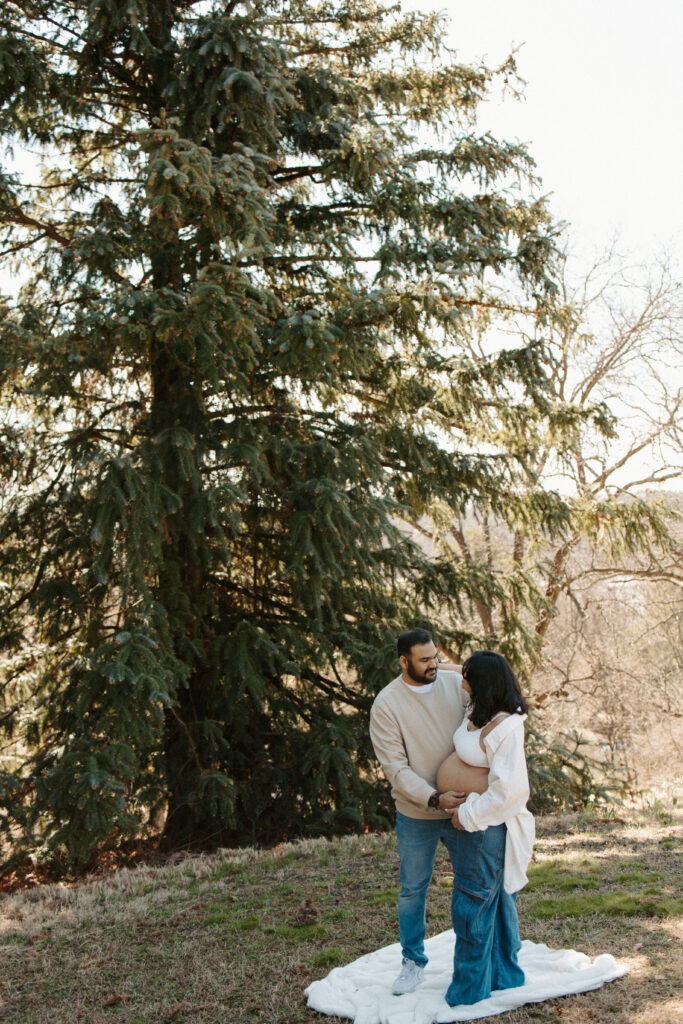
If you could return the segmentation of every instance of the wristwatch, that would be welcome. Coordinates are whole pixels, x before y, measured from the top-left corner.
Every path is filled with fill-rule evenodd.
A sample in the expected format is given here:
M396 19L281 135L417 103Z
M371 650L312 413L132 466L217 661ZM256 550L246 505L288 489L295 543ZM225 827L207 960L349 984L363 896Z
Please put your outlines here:
M437 810L439 809L439 801L442 794L436 790L430 797L428 801L428 807Z

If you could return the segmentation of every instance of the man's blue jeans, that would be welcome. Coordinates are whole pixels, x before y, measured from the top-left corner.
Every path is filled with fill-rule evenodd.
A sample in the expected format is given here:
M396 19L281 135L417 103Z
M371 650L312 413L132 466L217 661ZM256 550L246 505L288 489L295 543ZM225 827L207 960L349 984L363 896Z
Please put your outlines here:
M424 942L426 927L426 903L427 891L432 878L435 856L439 841L443 841L448 851L454 871L456 863L456 848L459 834L449 819L414 819L397 812L396 828L400 861L400 890L398 900L398 912L400 939L403 958L424 967L428 961L424 951Z
M506 829L503 824L478 832L459 832L454 869L454 885L452 905L453 928L456 934L453 977L446 994L446 1000L450 1005L471 1004L488 997L493 990L517 987L524 984L524 973L518 964L517 956L521 946L516 907L516 895L507 894L503 887Z
M426 895L432 876L436 850L441 839L447 848L454 871L454 884L451 907L453 927L457 937L454 960L454 975L445 998L451 1004L472 1003L489 996L493 989L515 987L524 983L524 975L517 962L517 954L520 947L515 898L503 892L503 877L506 830L503 825L472 833L456 830L449 819L410 819L398 812L396 826L400 862L400 891L398 901L399 930L403 957L425 967L428 961L424 949L426 925Z

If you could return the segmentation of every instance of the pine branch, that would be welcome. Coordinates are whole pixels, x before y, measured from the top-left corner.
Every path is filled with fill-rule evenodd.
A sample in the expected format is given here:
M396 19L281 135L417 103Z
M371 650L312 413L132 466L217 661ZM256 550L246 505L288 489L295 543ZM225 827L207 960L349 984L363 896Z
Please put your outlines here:
M277 169L272 173L273 180L277 183L284 184L302 177L310 177L324 170L323 165L305 165L297 168L283 168Z
M56 39L37 34L32 32L23 25L15 23L12 26L12 32L29 39L36 41L49 48L53 47L60 52L68 56L73 57L77 51L75 51L70 47L65 44L58 42Z
M22 226L34 228L41 231L43 237L48 237L57 242L64 247L67 247L71 244L69 239L64 235L55 227L41 222L24 213L20 208L16 207L6 211L0 211L0 221L7 223L13 223Z
M47 233L42 233L7 249L0 251L0 259L4 256L9 256L31 247L39 242L44 238L48 237Z

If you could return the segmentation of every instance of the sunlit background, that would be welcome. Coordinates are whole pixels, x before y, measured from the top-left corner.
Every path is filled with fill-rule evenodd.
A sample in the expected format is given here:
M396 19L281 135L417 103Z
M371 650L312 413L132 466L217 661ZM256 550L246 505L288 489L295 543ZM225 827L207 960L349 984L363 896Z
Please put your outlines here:
M519 75L526 80L523 102L497 95L479 110L478 127L506 138L516 138L528 144L556 216L569 222L574 247L587 256L617 235L621 250L637 260L651 259L665 249L680 260L683 256L683 207L680 194L680 176L683 159L683 76L679 51L683 37L683 5L672 0L575 0L571 5L554 0L451 0L442 6L450 21L449 40L464 63L481 57L490 65L500 64L511 50L516 49ZM410 0L408 6L426 8Z

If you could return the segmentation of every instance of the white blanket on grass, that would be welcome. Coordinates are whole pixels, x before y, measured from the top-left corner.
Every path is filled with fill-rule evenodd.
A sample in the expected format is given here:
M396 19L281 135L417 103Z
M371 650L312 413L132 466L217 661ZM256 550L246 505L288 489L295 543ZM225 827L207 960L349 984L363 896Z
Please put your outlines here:
M628 968L617 963L610 954L602 954L592 960L585 954L571 950L557 950L525 940L519 955L519 962L526 975L525 984L517 988L495 991L490 997L475 1004L449 1007L444 996L451 979L455 936L450 929L426 941L425 948L429 961L422 982L415 992L398 997L391 995L391 986L400 968L401 950L397 943L365 955L345 966L333 969L324 979L314 982L304 991L310 1007L324 1014L350 1018L357 1024L427 1024L468 1021L493 1016L525 1004L594 989L627 973Z

